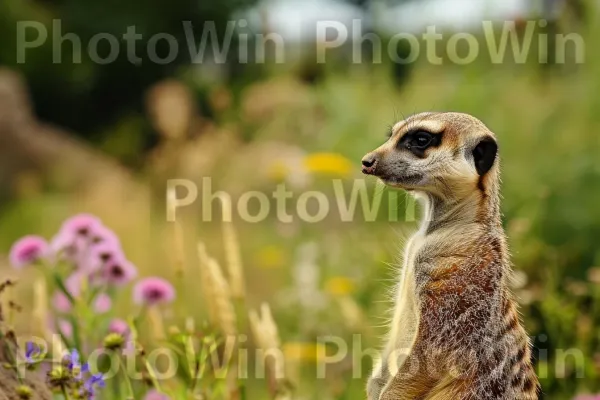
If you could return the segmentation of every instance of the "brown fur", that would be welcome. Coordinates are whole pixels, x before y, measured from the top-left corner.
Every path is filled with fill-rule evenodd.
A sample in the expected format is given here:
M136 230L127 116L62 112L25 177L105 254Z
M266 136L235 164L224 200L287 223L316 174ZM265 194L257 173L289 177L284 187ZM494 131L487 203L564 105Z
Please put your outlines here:
M424 202L425 215L422 225L406 246L390 334L379 364L376 368L367 388L369 400L534 400L538 398L539 383L532 367L529 339L520 322L516 304L507 287L511 269L505 236L501 223L499 191L499 159L495 156L491 168L481 175L475 167L473 150L483 140L495 137L483 123L469 115L456 113L426 113L413 116L395 125L391 139L366 157L378 162L367 172L381 178L385 183L411 191ZM424 157L417 157L397 143L408 131L420 129L443 136L440 145L426 149Z

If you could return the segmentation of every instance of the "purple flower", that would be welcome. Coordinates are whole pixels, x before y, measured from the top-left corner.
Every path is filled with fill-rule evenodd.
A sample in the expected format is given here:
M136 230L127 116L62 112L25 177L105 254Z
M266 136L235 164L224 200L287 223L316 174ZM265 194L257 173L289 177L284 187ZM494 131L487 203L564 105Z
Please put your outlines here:
M150 277L142 280L136 284L133 290L133 299L136 304L151 305L162 303L168 303L173 301L175 297L175 291L172 285L167 281L161 278L155 277Z
M47 242L41 237L32 235L28 235L20 239L14 243L10 251L9 259L12 266L15 268L19 269L34 263L46 257L50 251Z
M170 397L155 390L151 390L149 391L148 391L144 398L144 400L170 400Z
M112 305L112 302L111 297L104 293L101 293L95 298L93 306L95 312L99 314L103 314L107 312L111 309Z
M122 286L132 281L137 275L137 270L134 265L125 259L121 258L122 259L110 260L103 268L102 275L106 282L110 284L118 286Z
M105 386L104 376L100 373L99 373L91 375L84 384L84 387L90 396L93 396L95 391L95 387L102 388L106 387Z
M125 337L129 332L129 326L126 321L125 321L121 319L113 319L110 323L108 328L109 332L119 334Z
M43 358L43 353L40 347L36 344L30 341L26 343L25 356L25 361L27 365L31 365L35 363L40 359Z
M78 351L76 349L72 349L72 351L63 357L63 361L66 365L67 368L71 371L75 370L76 369L81 369L80 359L80 355Z

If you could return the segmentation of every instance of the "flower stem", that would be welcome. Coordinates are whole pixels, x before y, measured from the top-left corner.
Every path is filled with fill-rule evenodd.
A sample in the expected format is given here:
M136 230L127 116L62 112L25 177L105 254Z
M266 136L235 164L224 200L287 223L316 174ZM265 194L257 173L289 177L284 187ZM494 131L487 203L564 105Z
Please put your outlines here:
M70 400L70 397L67 391L65 386L63 385L61 385L61 389L63 396L65 400Z
M133 400L134 398L134 393L132 384L125 364L123 361L122 357L121 357L117 355L117 359L118 359L125 378L125 380L127 387L128 394L127 399L129 400Z
M149 375L152 382L155 388L159 393L163 393L159 382L152 367L146 358L144 356L144 361Z

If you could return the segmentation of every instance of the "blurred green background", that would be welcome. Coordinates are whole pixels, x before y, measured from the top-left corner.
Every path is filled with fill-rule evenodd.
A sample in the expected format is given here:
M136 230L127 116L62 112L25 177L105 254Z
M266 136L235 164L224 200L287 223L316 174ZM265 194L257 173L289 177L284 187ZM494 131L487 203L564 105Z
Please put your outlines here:
M575 394L600 392L600 207L600 60L598 3L590 1L527 2L506 12L494 8L503 1L488 1L484 14L471 13L469 2L386 2L272 1L257 4L252 0L141 2L62 0L3 0L0 6L0 254L6 254L15 239L30 232L51 236L65 217L83 211L97 214L120 235L127 253L143 275L156 274L176 280L181 294L177 307L197 318L206 317L195 279L180 279L176 265L181 261L185 272L196 268L195 242L202 239L217 257L224 258L216 205L213 223L202 220L202 198L177 212L184 239L183 261L178 259L172 224L166 221L165 194L167 179L189 179L201 185L203 177L212 177L212 191L228 191L234 200L251 189L270 194L282 182L297 195L308 190L322 190L336 207L331 179L342 179L347 189L360 176L360 157L385 140L388 127L405 115L426 110L449 110L470 113L484 121L499 137L503 169L503 210L517 278L515 287L526 327L536 346L549 356L536 362L546 399L571 399ZM314 379L314 342L319 335L337 335L351 340L353 334L362 334L365 347L377 347L384 332L397 255L407 234L415 227L411 202L398 192L399 221L393 221L382 211L375 222L342 221L333 213L319 223L278 222L274 212L264 221L251 224L233 216L241 244L250 305L268 301L274 310L298 399L362 399L367 374L353 378L350 359L333 366L326 380ZM492 63L483 44L475 61L459 66L443 50L447 40L437 43L442 65L429 63L423 49L416 62L399 65L384 55L381 63L372 62L369 42L362 43L364 62L352 63L352 45L327 51L327 62L318 64L316 54L324 43L315 43L310 22L295 36L285 36L286 62L276 64L271 50L263 63L239 58L240 35L235 34L225 58L191 62L182 21L193 21L195 41L201 42L203 23L214 21L219 40L226 38L228 21L249 20L246 33L268 33L304 21L361 18L365 32L376 32L385 44L406 25L383 17L404 14L414 22L411 32L418 37L426 25L435 25L449 37L456 32L471 32L482 44L481 19L495 19L496 37L500 37L504 20L515 22L517 38L526 37L528 21L535 21L535 34L550 36L547 62L539 63L541 48L535 39L525 63L515 62L510 51L503 63ZM131 25L142 37L134 48L143 61L134 65L127 57L124 41L115 61L104 65L93 62L84 47L99 32L121 37ZM44 24L50 36L44 45L27 51L25 63L18 63L18 22L33 21ZM147 60L147 39L158 33L170 33L181 50L173 61L163 65ZM554 58L555 34L579 34L585 44L584 62L579 62L571 50L563 63ZM68 40L60 45L63 62L53 62L52 23L59 18L63 34L75 33L83 42L81 53ZM367 180L370 193L388 198L389 191ZM31 304L30 288L20 285L18 301ZM22 318L21 330L36 331L29 318ZM162 40L155 51L164 57L170 51ZM3 257L1 273L14 276ZM564 356L559 350L576 349L576 355ZM400 41L397 54L408 52ZM454 23L457 14L467 18Z

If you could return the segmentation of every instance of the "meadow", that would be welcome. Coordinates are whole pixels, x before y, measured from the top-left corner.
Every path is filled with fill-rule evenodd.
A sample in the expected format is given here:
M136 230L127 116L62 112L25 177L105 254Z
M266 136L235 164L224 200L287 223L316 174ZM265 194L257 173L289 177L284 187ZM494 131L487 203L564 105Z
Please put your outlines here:
M600 50L593 44L599 29L592 23L586 37L586 62L581 65L494 65L481 61L466 66L415 64L399 84L389 65L324 68L317 80L306 79L305 66L275 69L240 87L194 84L184 72L178 81L165 82L149 95L147 114L125 116L111 129L112 134L93 151L111 160L89 174L85 166L58 162L48 170L36 170L16 176L8 199L0 209L1 274L17 283L3 288L2 340L12 349L11 331L21 340L21 351L26 351L29 334L49 341L58 332L51 347L80 351L82 365L97 347L108 351L98 359L97 368L106 375L108 366L127 359L119 354L124 347L136 362L139 379L129 380L121 373L101 385L79 376L81 365L61 366L65 381L54 379L55 398L89 398L76 392L90 382L100 399L294 399L345 400L362 399L372 359L350 353L324 366L318 361L336 354L342 341L352 347L359 337L361 349L377 349L385 332L399 252L408 234L417 226L418 210L405 194L384 188L360 174L360 157L384 141L390 125L410 113L426 110L455 110L478 116L499 136L502 162L504 220L515 270L514 285L523 319L535 345L536 366L545 399L571 399L578 394L600 393L600 252L597 245L600 234L600 135ZM79 214L70 224L81 224L81 212L99 217L114 248L127 263L124 281L94 284L93 271L86 274L76 291L67 284L73 269L85 269L80 258L59 257L58 266L10 267L9 252L14 242L26 235L39 235L50 241L71 228L62 222ZM255 191L271 196L282 183L293 193L286 209L292 221L281 221L274 203L266 217L251 223L236 207L246 192ZM369 202L379 198L383 205L369 222L359 206L349 222L338 215L339 197L332 182L339 182L347 200L357 180L367 188ZM197 201L176 210L174 222L169 220L167 180L186 179L200 189ZM313 223L298 216L298 201L306 191L319 191L329 203L330 213ZM159 134L156 146L145 155L129 162L141 132L150 123ZM227 350L227 335L236 337L247 355L236 353L222 369L211 362L213 354L220 360ZM220 191L229 195L234 208L231 222L222 222L228 204L202 196ZM32 347L22 362L41 372L49 362ZM155 349L165 349L179 361L176 373L168 376L168 357L148 359ZM265 359L266 365L256 363L262 349L283 355ZM260 211L256 201L249 201L246 214L256 215ZM136 349L119 342L119 336L139 342ZM0 384L6 398L14 398L11 385ZM99 294L110 297L110 304L98 305ZM307 200L306 209L314 216L314 204ZM185 190L170 194L185 197ZM150 294L143 296L144 282Z

